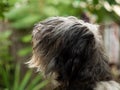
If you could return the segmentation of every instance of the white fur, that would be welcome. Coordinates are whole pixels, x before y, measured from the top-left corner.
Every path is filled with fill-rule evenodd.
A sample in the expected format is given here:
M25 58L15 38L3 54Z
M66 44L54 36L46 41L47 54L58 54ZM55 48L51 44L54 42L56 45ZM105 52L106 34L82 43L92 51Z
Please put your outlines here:
M114 81L108 81L110 82L105 81L107 82L98 82L96 88L93 90L120 90L120 84L118 84L118 83Z

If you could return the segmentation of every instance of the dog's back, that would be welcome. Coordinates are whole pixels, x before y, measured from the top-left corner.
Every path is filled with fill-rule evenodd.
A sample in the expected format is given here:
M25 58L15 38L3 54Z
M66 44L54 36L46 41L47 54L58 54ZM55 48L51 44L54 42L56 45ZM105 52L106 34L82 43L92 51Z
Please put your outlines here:
M118 82L112 81L107 82L109 81L105 82L98 82L97 85L94 90L120 90L120 84L116 83Z

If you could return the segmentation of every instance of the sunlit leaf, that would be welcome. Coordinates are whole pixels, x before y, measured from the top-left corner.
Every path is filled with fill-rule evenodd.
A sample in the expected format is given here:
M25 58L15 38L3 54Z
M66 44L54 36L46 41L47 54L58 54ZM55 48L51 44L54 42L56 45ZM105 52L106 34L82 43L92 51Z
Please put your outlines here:
M24 35L26 36L22 37L22 42L25 42L26 43L31 41L31 35Z

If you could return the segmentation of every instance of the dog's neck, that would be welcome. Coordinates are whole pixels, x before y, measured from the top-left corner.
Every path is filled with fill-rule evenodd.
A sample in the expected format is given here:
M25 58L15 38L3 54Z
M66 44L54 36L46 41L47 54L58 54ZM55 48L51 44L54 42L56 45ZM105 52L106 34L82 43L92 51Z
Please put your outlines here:
M97 90L97 89L95 89L97 87L97 84L99 84L99 82L110 82L111 80L108 80L108 79L105 80L104 81L93 81L93 82L90 82L89 80L85 82L85 81L83 82L78 80L74 82L74 81L71 81L68 85L66 84L65 85L62 84L62 85L59 86L52 90ZM99 89L98 90L99 90Z
M93 65L89 64L87 66L83 67L83 69L78 72L80 73L74 73L73 77L74 78L69 81L65 81L61 82L61 84L56 88L54 89L57 90L94 90L94 87L95 89L97 83L100 82L107 82L112 80L112 76L108 70L107 66L103 68L102 66L101 68L101 62L99 63L97 63Z

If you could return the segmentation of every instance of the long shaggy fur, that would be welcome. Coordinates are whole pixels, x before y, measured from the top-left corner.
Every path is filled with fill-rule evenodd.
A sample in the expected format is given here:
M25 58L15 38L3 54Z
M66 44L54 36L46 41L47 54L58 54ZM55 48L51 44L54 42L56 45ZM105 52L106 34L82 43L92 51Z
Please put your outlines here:
M53 83L55 87L54 90L120 90L120 88L118 84L117 87L119 88L113 89L106 89L104 88L106 83L112 87L112 84L113 83L115 83L114 88L117 83L113 81L112 82L112 78L108 64L108 57L107 57L105 52L103 46L101 35L100 35L96 25L94 25L87 23L83 22L83 21L71 16L72 17L53 17L45 20L35 25L32 35L33 35L32 41L33 43L33 54L32 59L28 62L29 66L33 68L37 68L37 70L43 72L44 76L48 77L46 78L51 78Z

